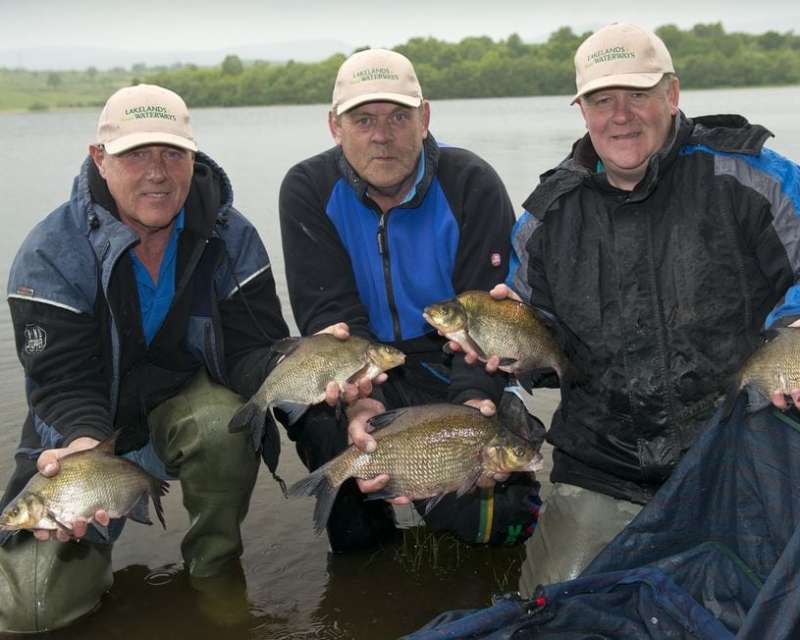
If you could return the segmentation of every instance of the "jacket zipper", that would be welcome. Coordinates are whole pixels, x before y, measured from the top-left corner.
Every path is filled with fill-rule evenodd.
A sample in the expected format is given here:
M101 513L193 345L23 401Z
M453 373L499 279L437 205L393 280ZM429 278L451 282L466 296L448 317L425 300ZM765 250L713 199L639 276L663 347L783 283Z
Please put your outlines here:
M379 217L379 223L377 233L377 244L382 263L385 286L387 294L387 301L391 317L395 342L399 342L402 338L399 318L395 301L391 276L391 268L387 237L387 231L386 224L389 213L381 213Z

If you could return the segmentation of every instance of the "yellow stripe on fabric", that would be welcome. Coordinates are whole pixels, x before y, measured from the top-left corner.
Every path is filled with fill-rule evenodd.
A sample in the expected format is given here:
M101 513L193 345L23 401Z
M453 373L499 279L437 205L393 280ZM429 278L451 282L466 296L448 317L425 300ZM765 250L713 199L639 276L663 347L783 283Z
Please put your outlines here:
M493 521L494 501L494 487L481 490L481 509L478 536L477 541L481 543L487 543L490 541Z

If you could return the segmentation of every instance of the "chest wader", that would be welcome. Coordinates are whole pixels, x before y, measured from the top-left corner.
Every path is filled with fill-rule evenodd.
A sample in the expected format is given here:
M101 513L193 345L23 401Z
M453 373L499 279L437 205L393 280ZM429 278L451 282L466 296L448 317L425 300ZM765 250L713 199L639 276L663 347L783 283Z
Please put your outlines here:
M243 549L240 526L248 510L250 497L256 481L260 460L251 443L249 433L230 434L227 428L230 418L244 401L239 395L213 383L202 370L179 394L158 406L149 416L151 435L155 450L170 472L180 480L184 505L190 516L190 526L182 541L181 552L191 578L202 579L229 572L228 562L238 561ZM111 544L98 544L89 541L99 539L90 526L90 534L80 542L38 542L29 532L18 532L0 550L0 632L35 632L64 627L97 609L103 596L113 585ZM116 520L110 526L110 541L117 540L125 520Z
M253 447L249 431L233 434L228 431L228 424L233 414L245 402L242 397L210 380L202 369L182 392L158 406L149 415L151 436L156 454L164 463L169 473L179 478L185 507L190 517L190 525L181 543L181 550L185 565L192 577L201 578L217 575L226 563L239 558L243 550L240 526L246 515L260 465L260 457Z
M556 583L576 578L614 537L627 526L642 509L640 505L568 484L556 483L544 501L539 516L538 524L532 535L526 542L526 556L522 564L519 589L523 598L530 598L538 585Z

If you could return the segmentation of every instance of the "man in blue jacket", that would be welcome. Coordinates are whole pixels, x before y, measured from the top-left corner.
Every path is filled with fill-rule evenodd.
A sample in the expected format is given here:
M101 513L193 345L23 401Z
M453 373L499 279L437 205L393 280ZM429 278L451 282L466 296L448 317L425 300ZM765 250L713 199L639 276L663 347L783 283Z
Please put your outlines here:
M351 333L395 345L407 355L405 365L388 372L388 380L374 393L349 406L342 421L326 406L315 407L287 431L308 469L315 469L345 448L349 440L362 447L374 446L365 420L387 409L445 401L470 404L492 413L509 380L463 364L463 356L452 357L443 351L444 341L426 322L421 312L427 305L470 289L489 290L506 276L514 214L507 191L493 168L476 154L461 148L438 144L429 131L431 111L410 61L399 53L383 49L368 49L349 56L338 70L328 122L335 146L292 167L282 183L279 206L284 256L291 304L300 333L307 335L339 322L347 323ZM502 484L487 481L484 489L454 501L450 495L425 517L431 528L451 531L472 542L512 543L525 538L534 524L538 496L528 478ZM380 501L364 502L364 494L384 486L386 476L368 481L347 481L339 492L327 529L332 551L346 552L368 547L391 537L396 531L391 507ZM542 425L531 417L531 427L541 440Z
M96 140L74 183L71 198L36 226L22 244L10 270L8 297L19 356L24 369L29 408L16 457L16 467L1 503L6 506L38 470L50 477L58 472L60 457L94 445L117 429L122 429L115 450L164 480L179 478L191 524L182 541L182 556L192 578L201 581L237 564L243 549L239 526L246 515L260 462L247 434L228 434L227 425L233 412L257 389L277 360L272 343L288 335L267 251L253 226L233 205L231 183L223 170L196 147L185 102L170 90L145 84L122 89L110 97L100 117ZM125 520L111 521L107 540L83 521L72 522L72 537L61 531L0 532L0 631L31 632L61 627L94 610L112 583L111 548ZM108 513L99 510L96 521L109 525Z

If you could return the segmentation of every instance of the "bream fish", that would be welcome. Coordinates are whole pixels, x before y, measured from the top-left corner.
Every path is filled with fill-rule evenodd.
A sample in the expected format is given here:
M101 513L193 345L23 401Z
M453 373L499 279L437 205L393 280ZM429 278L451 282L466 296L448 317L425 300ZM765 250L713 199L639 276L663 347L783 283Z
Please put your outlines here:
M368 422L377 429L372 434L378 444L374 452L368 454L352 445L343 452L289 488L286 495L293 498L315 495L314 530L318 534L324 530L338 490L344 481L352 477L367 479L386 473L391 479L383 491L370 494L373 499L404 496L414 499L434 498L426 505L426 514L445 493L456 492L459 497L471 488L482 474L534 471L542 468L543 458L534 445L504 426L507 422L497 414L489 418L473 407L447 403L440 403L392 410L374 417ZM510 424L517 419L517 415L507 417Z
M278 402L291 416L301 413L310 405L325 401L327 384L332 381L343 387L345 383L354 383L363 376L373 380L382 372L402 364L405 360L405 355L393 346L370 341L353 335L343 341L326 332L305 337L292 337L280 341L274 346L285 356L270 373L256 392L234 415L229 424L229 431L236 432L251 428L255 449L261 447L266 422L268 418L272 427L270 437L275 440L277 433L273 417L267 413ZM273 446L279 446L279 442L273 442Z
M740 393L744 388L748 395L748 411L753 412L759 410L771 404L773 393L778 391L789 397L793 388L800 388L800 328L780 327L765 331L765 341L752 353L739 370L724 403L723 416L729 416Z
M71 535L73 521L80 517L93 525L105 539L108 535L107 528L94 521L96 510L106 510L111 518L125 517L144 524L152 525L149 515L149 499L153 502L158 519L166 530L161 498L168 490L168 483L152 476L139 465L114 453L114 444L119 434L118 430L92 448L67 455L59 460L60 470L55 476L47 477L39 473L33 476L22 490L6 507L0 515L0 529L8 531L27 529L60 530Z
M480 360L486 362L492 354L500 358L499 369L510 373L519 374L536 370L551 369L557 373L563 389L566 379L573 381L580 378L580 374L571 365L565 353L547 326L543 317L531 305L509 298L495 299L486 291L467 291L456 296L430 305L425 308L423 314L427 322L447 338L456 342L465 350L474 351Z

